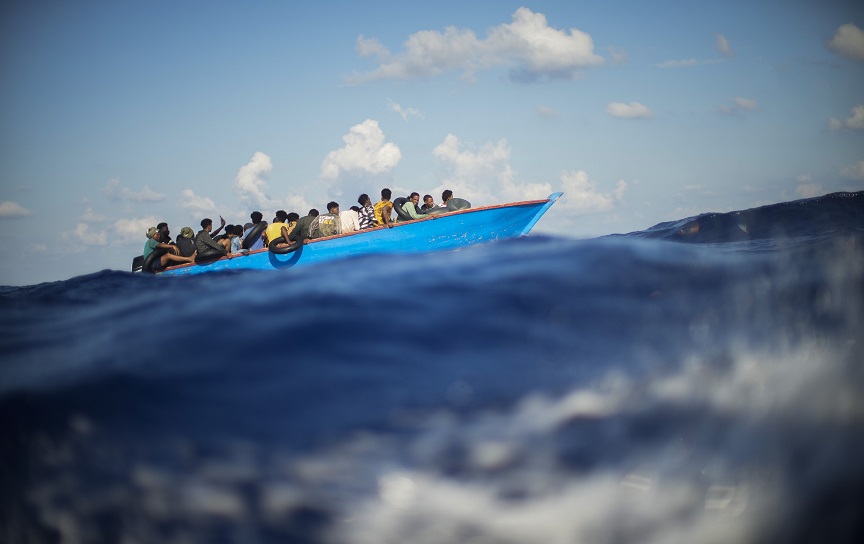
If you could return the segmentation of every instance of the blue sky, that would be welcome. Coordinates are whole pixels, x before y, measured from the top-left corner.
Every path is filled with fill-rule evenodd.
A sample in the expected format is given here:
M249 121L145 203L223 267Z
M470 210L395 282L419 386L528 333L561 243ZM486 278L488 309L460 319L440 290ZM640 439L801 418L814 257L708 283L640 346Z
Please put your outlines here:
M728 211L838 191L864 189L864 3L851 1L609 2L552 1L404 2L66 2L4 2L0 18L0 285L23 285L64 279L107 268L125 270L144 245L146 228L167 220L174 235L208 217L246 223L251 210L261 210L269 221L277 208L304 213L333 199L348 207L362 191L376 196L382 187L437 195L447 187L476 206L543 197L557 190L566 194L537 225L535 232L580 238L645 229L657 223L711 211Z

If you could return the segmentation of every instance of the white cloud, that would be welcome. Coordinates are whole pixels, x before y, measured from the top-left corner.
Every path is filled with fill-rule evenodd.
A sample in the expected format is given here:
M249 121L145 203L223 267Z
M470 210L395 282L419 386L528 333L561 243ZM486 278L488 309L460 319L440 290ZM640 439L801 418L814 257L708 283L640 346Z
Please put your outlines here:
M581 68L604 64L604 58L594 53L593 41L590 35L577 29L565 31L550 27L545 16L522 6L512 15L512 23L500 25L488 31L487 39L479 39L471 30L448 27L442 32L426 30L411 35L405 43L404 52L394 56L376 40L370 40L360 36L357 41L357 51L362 56L376 56L379 64L378 68L371 72L350 77L349 82L358 83L382 79L408 79L429 77L454 70L461 70L465 78L473 78L475 71L501 66L510 67L514 78L531 79L538 77L572 77Z
M559 117L559 113L553 108L545 105L540 105L537 109L538 114L542 117L548 119L556 119Z
M109 201L116 202L123 200L134 202L160 202L166 199L166 195L152 190L146 185L139 191L134 191L121 185L120 179L113 178L106 183L102 191L104 195Z
M392 111L398 114L403 120L407 121L409 117L414 117L423 118L422 113L418 110L414 108L404 108L399 104L389 99L388 104L388 108Z
M251 200L258 205L263 206L267 205L272 200L265 192L268 183L262 179L262 176L270 173L272 169L272 162L270 157L263 152L257 151L250 160L250 161L239 169L234 181L234 188L239 193L241 200ZM198 203L203 206L212 205L212 200L208 203Z
M564 194L562 201L562 207L583 214L605 212L615 208L616 202L621 200L628 187L627 183L623 180L619 180L614 191L605 193L599 191L595 182L589 179L587 172L580 170L567 172L561 174L561 183Z
M860 28L853 24L849 23L839 27L832 38L826 46L843 56L857 60L864 60L864 32Z
M810 198L814 197L819 196L825 193L825 192L821 184L817 183L802 183L797 186L796 190L796 194L804 198Z
M864 161L860 161L853 165L847 167L842 170L842 174L846 177L855 180L864 180Z
M350 128L349 133L343 136L344 147L330 152L322 163L321 176L326 179L336 179L343 173L380 174L391 170L401 161L401 151L394 143L385 143L385 136L377 121L368 119L363 122Z
M449 133L442 143L435 147L432 154L449 169L440 186L434 190L452 189L457 197L464 198L472 202L474 206L498 202L545 198L554 191L549 183L517 183L509 161L511 151L507 141L503 139L494 144L490 142L475 150L471 145L463 144L457 136Z
M102 246L107 245L107 232L103 230L101 231L95 231L91 229L89 224L84 222L79 222L72 233L73 237L80 243L89 246Z
M2 201L0 204L0 218L9 217L22 217L32 215L31 211L25 208L16 202L10 201Z
M726 57L732 57L736 54L732 49L727 39L723 34L717 33L715 36L715 49L719 52Z
M606 113L618 118L649 118L653 117L652 111L644 105L638 102L632 102L628 104L622 103L610 103L606 108Z
M140 218L121 219L114 222L113 227L113 233L118 243L129 243L140 242L142 247L147 238L146 233L150 227L155 227L161 220L155 216L147 216Z
M96 213L92 208L88 207L82 215L80 216L79 221L87 223L98 223L103 222L106 220L105 216Z
M752 99L741 97L736 97L730 101L730 104L721 104L718 108L721 113L728 115L735 115L741 112L750 111L754 111L759 108L757 101Z
M857 130L864 129L864 105L856 105L852 110L851 116L843 120L838 120L832 117L829 121L829 127L833 130L839 130L844 128Z
M181 192L182 199L180 203L184 209L195 212L209 213L217 211L217 207L214 201L208 197L196 195L191 189L186 189Z
M698 60L694 58L688 58L690 59L674 60L668 60L657 64L657 67L662 68L671 68L688 67L695 66L699 64Z

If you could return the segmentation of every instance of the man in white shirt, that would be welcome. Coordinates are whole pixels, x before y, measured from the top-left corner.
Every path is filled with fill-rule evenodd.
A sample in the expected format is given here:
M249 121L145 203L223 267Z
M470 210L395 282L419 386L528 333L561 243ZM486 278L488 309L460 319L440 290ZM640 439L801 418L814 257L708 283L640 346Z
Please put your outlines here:
M359 208L355 207L339 212L342 225L342 233L351 232L360 230L359 217Z

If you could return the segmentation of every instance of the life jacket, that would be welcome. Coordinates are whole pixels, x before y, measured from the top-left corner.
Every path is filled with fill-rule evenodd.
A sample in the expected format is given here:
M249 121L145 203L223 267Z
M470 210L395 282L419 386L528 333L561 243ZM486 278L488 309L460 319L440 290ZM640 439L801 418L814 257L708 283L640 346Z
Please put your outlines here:
M312 239L342 234L341 218L337 215L328 213L318 215L312 222L310 225L310 239Z

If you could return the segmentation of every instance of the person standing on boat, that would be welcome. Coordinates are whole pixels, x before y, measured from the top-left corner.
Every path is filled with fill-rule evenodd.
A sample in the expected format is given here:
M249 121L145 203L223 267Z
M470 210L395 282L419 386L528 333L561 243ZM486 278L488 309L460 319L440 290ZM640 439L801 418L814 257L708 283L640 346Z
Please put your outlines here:
M229 246L230 240L226 238L218 242L214 240L211 233L212 229L212 219L206 218L201 221L202 230L196 235L196 244L197 254L202 255L208 253L221 253L226 256L229 252ZM221 225L217 231L222 229L225 225L225 220L220 216Z
M375 219L378 225L385 225L389 228L393 226L393 223L391 217L393 211L393 207L390 200L392 193L389 188L384 188L381 192L382 200L375 204L374 209Z
M193 262L195 258L180 256L180 250L174 245L161 242L162 231L152 226L147 232L147 240L144 246L143 253L144 260L153 252L158 250L162 250L163 254L155 259L152 269L156 270L165 268L169 263L178 264Z
M358 212L359 230L363 230L373 228L375 226L375 217L374 208L372 205L370 197L366 193L359 195L358 202L361 207Z

